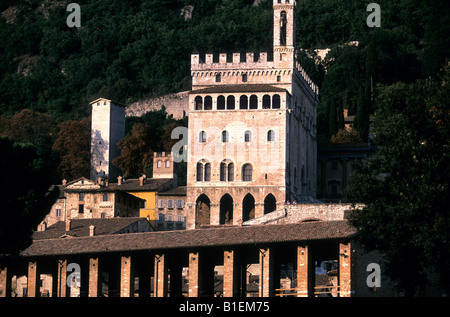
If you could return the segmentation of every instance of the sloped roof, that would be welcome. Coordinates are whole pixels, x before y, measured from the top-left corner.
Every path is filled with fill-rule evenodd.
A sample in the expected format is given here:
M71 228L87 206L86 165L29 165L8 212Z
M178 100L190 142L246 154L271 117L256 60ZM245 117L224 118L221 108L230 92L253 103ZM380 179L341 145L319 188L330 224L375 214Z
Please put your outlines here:
M122 180L122 184L120 185L117 183L109 183L108 189L113 190L118 190L130 192L154 191L162 190L173 183L173 178L150 178L150 179L144 179L144 183L141 187L139 179L130 179Z
M190 91L189 94L195 94L216 93L241 93L248 92L246 93L257 92L287 92L287 90L285 89L266 84L243 84L239 85L217 85L206 88L199 89Z
M95 226L95 236L104 235L108 235L115 234L134 223L141 221L147 221L147 218L133 217L118 217L114 218L107 218L77 219L72 219L69 232L65 230L66 226L64 221L60 221L46 228L46 231L38 231L33 233L33 240L56 239L66 235L72 237L80 237L89 236L90 231L89 228L92 224Z
M350 225L347 220L331 221L275 225L264 225L244 227L220 227L209 229L181 230L158 232L134 233L115 235L107 235L61 239L36 240L26 249L22 252L22 256L38 256L61 255L95 253L129 251L158 250L171 249L211 247L241 245L267 244L319 240L350 238L356 234L356 229Z

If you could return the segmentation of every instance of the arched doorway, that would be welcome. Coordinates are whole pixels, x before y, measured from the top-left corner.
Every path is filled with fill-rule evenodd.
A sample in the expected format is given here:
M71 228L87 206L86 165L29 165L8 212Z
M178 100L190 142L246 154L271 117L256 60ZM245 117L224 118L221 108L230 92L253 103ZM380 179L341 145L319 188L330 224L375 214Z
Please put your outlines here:
M195 226L197 227L203 225L209 225L210 223L210 199L204 193L197 198L196 203L196 217Z
M221 198L220 203L220 216L219 223L222 224L232 224L233 222L233 201L232 197L228 194L226 194Z
M255 201L254 197L250 194L247 194L244 198L242 203L243 209L242 219L243 221L244 222L251 219L255 218Z
M268 213L276 210L276 201L275 197L272 194L268 194L264 200L264 214L266 214Z

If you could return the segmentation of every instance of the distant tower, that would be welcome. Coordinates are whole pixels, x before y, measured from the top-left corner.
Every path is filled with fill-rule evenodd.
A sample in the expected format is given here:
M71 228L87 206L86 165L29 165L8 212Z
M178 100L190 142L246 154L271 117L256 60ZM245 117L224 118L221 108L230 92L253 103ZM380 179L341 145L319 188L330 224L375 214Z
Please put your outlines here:
M273 30L274 37L273 38L274 60L275 67L292 68L294 67L295 25L295 0L273 0L274 21Z
M92 105L91 138L91 169L90 178L95 181L99 178L103 178L111 180L115 179L120 175L120 170L111 163L113 159L120 155L120 150L116 144L125 137L125 105L104 98L100 98L90 103Z
M176 166L176 164L173 159L171 152L154 152L153 165L153 179L173 179L173 187L177 187L178 181Z

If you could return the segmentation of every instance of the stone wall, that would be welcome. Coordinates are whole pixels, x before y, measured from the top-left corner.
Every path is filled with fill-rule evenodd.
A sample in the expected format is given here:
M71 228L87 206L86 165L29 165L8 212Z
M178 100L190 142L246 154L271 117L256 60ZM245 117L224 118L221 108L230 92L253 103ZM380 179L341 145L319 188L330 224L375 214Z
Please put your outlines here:
M155 111L159 110L164 106L168 114L172 114L175 119L182 119L187 112L189 104L189 100L188 91L176 93L153 98L146 99L138 101L127 106L126 111L126 117L135 116L139 117L150 111Z

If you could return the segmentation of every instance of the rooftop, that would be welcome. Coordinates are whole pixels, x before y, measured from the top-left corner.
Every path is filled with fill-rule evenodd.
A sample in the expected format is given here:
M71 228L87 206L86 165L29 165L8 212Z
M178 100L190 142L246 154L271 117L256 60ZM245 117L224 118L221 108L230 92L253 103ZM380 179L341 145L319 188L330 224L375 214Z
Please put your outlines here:
M146 218L132 217L127 217L121 218L117 217L115 218L110 218L74 219L70 220L71 222L69 231L66 231L66 224L64 221L60 221L46 228L46 230L34 232L33 236L33 240L56 239L64 236L77 237L84 237L89 236L90 232L89 228L91 225L95 226L95 236L116 234L125 228L135 223L148 220Z
M287 90L285 89L266 84L244 84L242 85L219 85L206 88L199 89L191 91L190 94L217 93L243 93L248 92L246 93L257 92L287 92Z
M43 256L111 252L155 250L189 248L247 245L280 243L319 240L350 238L356 234L356 229L345 221L322 221L303 223L276 225L260 225L244 227L239 226L192 230L182 230L158 232L134 233L115 235L104 235L89 237L82 237L66 239L58 239L36 240L20 254L24 256Z

